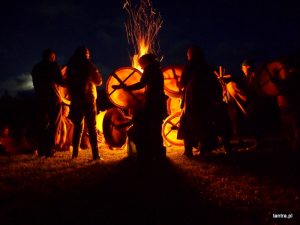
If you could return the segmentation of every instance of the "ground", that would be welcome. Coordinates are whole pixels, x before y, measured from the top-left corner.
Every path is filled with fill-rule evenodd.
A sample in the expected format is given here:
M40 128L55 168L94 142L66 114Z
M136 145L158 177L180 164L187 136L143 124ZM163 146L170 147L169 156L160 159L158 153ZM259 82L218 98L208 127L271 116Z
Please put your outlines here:
M71 152L57 152L54 158L40 158L35 155L25 154L6 156L0 156L0 225L57 225L61 224L84 225L96 224L107 225L123 224L138 225L148 224L157 225L230 224L299 224L300 212L299 154L286 151L281 143L272 143L262 149L235 150L230 156L220 150L204 158L200 155L189 158L183 157L183 147L169 146L167 150L167 162L156 162L146 167L128 159L126 149L110 149L102 144L101 151L104 161L95 162L91 160L91 150L84 150L80 151L78 160L71 160ZM286 216L290 218L273 218Z

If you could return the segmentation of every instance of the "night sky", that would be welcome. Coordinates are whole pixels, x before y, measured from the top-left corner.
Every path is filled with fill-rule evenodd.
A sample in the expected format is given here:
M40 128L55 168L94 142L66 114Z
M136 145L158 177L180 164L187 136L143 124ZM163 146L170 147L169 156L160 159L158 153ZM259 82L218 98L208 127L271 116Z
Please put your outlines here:
M123 8L123 0L74 1L68 0L36 1L28 0L18 2L10 1L1 6L0 21L1 25L0 42L0 95L6 88L10 93L31 88L30 73L34 64L40 61L42 52L45 48L55 49L60 65L66 64L76 48L83 45L90 49L93 60L99 68L105 78L117 68L131 65L130 58L133 52L133 47L127 41L124 24L129 16ZM186 60L186 47L191 44L197 44L203 48L209 63L224 66L229 73L238 73L243 59L252 58L258 63L288 54L300 51L300 5L298 1L281 0L277 1L265 0L248 1L244 0L211 0L207 1L195 0L152 0L153 6L161 15L163 24L158 36L160 43L160 55L164 56L162 66L174 64L184 64Z

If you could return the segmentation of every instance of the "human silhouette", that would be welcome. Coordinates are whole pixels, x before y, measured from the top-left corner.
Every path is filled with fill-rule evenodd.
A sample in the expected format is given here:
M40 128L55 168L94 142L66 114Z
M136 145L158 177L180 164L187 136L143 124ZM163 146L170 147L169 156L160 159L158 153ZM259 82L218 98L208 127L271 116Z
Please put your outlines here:
M164 159L166 152L163 142L161 132L163 120L166 114L166 102L164 92L164 80L160 65L154 54L149 53L144 55L139 58L139 63L143 70L143 72L140 81L134 84L128 86L124 85L113 85L114 89L122 88L128 91L146 88L143 102L135 110L133 117L133 127L128 132L129 137L136 145L138 159L142 160Z
M67 66L67 77L71 100L71 105L70 116L74 124L73 145L73 149L72 158L77 158L81 139L83 130L84 119L88 129L90 142L92 150L92 157L94 161L100 159L97 138L96 120L97 110L96 100L97 98L97 91L96 86L102 85L102 77L98 69L92 61L91 61L89 48L83 47L79 47L75 52L71 58Z
M62 101L56 90L56 85L64 85L64 82L60 66L56 61L56 54L52 49L47 49L43 52L42 61L35 65L32 70L32 78L34 89L36 93L39 107L38 140L38 155L41 156L52 157L55 151L55 137L56 133L57 125L61 111L61 103Z
M213 72L213 68L207 64L202 52L198 46L193 46L188 48L187 53L187 57L188 61L184 67L180 82L180 86L183 91L182 104L182 114L180 120L180 124L178 132L178 138L184 140L184 148L185 146L184 155L189 157L193 155L192 151L193 147L199 148L201 155L211 151L216 146L217 142L216 130L214 124L217 109L216 106L219 100L222 99L222 90L220 84L215 76Z

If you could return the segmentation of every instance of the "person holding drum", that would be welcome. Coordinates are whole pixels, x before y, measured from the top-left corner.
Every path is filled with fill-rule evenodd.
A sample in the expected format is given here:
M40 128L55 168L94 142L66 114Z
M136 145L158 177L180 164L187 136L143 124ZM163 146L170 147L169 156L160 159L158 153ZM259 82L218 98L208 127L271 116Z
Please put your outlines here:
M83 129L83 122L86 122L89 134L90 144L91 142L92 154L93 160L99 160L100 158L98 146L97 135L96 121L97 109L96 103L97 95L97 91L96 86L102 85L102 77L97 67L91 62L89 48L81 47L76 50L74 54L71 58L68 64L67 71L67 78L70 94L71 100L71 104L70 117L74 124L73 145L73 151L72 158L77 158L78 156L79 145L81 140Z
M166 105L166 101L164 93L164 79L159 62L154 54L149 53L144 55L139 58L139 63L143 70L143 73L139 82L126 86L125 84L115 85L111 86L115 89L123 88L126 91L138 90L146 87L143 102L135 108L133 115L133 126L128 132L128 136L136 144L137 155L138 159L144 161L150 161L154 159L161 159L165 157L166 151L163 145L163 139L161 134L162 124L167 112Z

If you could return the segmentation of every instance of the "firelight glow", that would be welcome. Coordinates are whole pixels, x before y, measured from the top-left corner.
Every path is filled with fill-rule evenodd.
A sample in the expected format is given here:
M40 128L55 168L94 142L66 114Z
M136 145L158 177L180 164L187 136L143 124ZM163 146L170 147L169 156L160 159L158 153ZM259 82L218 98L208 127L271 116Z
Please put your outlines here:
M133 67L142 71L142 70L137 60L143 55L148 53L152 53L156 54L159 49L159 44L157 38L158 33L161 27L163 21L162 20L160 14L155 11L150 0L141 0L139 5L132 6L131 0L126 0L122 8L125 9L129 15L128 20L125 24L126 33L129 44L133 45L134 49L134 54L132 58L132 67Z

